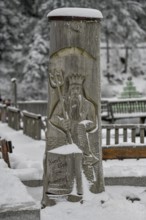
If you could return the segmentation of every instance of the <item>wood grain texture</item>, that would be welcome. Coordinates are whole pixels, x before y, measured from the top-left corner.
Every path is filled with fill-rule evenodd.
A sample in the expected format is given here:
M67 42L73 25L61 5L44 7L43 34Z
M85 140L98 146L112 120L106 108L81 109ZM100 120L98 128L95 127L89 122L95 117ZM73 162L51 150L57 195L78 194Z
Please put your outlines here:
M128 146L120 147L112 146L108 147L104 147L102 148L103 156L103 160L112 159L135 159L146 158L146 146L139 146L137 145L136 147L132 147Z

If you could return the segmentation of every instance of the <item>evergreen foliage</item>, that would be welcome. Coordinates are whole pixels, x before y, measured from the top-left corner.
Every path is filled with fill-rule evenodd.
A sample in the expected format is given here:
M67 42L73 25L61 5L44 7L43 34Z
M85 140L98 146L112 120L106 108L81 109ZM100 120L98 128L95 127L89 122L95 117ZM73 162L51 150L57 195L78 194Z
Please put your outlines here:
M146 18L145 12L146 4L144 0L136 1L108 0L89 0L91 1L83 0L38 0L1 0L0 3L0 77L1 93L7 95L10 99L10 79L13 77L17 78L18 84L18 99L47 99L47 80L48 68L49 46L49 25L47 19L47 14L52 10L59 7L83 7L100 9L103 14L102 29L102 41L105 41L107 36L110 41L124 44L134 48L137 43L143 40L145 36L146 24L144 21Z
M137 91L135 86L134 86L131 78L128 78L127 83L126 81L126 86L124 86L123 91L121 94L120 98L140 98L141 96L141 94Z

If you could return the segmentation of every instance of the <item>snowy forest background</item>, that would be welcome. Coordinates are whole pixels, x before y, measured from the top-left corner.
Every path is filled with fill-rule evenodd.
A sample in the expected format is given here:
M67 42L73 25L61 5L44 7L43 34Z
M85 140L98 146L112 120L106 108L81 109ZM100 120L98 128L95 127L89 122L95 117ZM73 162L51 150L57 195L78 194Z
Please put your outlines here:
M101 61L102 97L113 97L121 92L122 88L130 75L136 84L138 90L146 97L146 91L145 87L146 79L146 0L115 0L79 0L0 0L0 91L2 98L11 98L11 78L16 77L18 86L18 96L19 100L41 99L46 100L47 98L49 50L49 24L47 18L47 14L53 9L61 7L81 7L94 8L100 10L103 15L103 19L101 23Z

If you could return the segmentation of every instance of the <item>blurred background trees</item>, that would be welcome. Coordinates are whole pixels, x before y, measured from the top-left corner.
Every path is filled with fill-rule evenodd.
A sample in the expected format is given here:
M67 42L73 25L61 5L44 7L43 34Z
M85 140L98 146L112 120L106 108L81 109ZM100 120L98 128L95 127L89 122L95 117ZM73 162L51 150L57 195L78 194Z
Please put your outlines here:
M10 0L0 0L0 87L1 93L10 96L9 87L10 79L13 77L17 78L18 82L18 99L47 99L47 83L49 48L49 25L47 19L47 14L52 10L59 7L83 7L99 9L103 15L101 34L101 56L102 74L103 80L106 80L109 85L121 83L129 76L123 76L126 75L133 74L136 78L140 72L141 76L146 68L140 61L143 54L137 50L137 46L141 43L145 43L146 39L146 4L145 0L124 1L120 0L89 0L91 1L83 0ZM146 44L141 47L145 48Z

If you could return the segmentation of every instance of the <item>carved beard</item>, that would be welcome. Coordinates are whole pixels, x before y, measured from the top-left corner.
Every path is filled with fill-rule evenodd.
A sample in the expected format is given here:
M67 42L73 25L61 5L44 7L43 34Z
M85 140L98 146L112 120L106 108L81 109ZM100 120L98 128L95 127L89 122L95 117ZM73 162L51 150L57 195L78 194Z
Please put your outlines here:
M70 114L69 114L71 119L76 121L80 121L80 111L81 101L78 96L74 97L70 97Z

